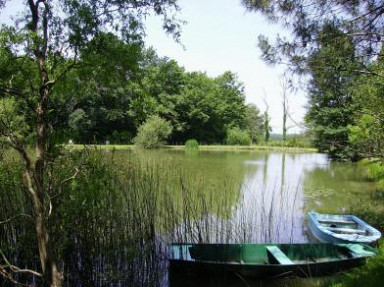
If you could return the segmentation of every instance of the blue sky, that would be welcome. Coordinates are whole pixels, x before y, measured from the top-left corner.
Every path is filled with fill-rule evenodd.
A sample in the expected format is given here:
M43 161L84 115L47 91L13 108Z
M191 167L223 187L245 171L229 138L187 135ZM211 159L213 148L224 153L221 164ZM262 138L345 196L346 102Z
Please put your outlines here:
M260 52L257 46L257 38L259 34L264 34L273 40L277 34L289 36L288 32L283 29L278 25L270 23L260 14L247 12L241 5L239 0L179 0L181 11L179 17L187 22L182 31L181 41L185 49L162 31L161 19L157 17L148 17L146 21L147 32L146 45L154 48L160 56L166 56L175 60L188 71L202 71L213 77L217 76L228 70L238 74L238 80L244 84L247 103L255 103L263 113L266 107L263 98L265 98L269 106L269 110L273 132L282 133L282 106L281 89L279 81L283 72L283 67L276 66L272 67L264 63L260 58ZM289 108L291 116L297 122L301 122L305 111L304 106L306 102L304 92L289 95ZM1 22L8 19L8 15L19 9L21 0L13 0L8 2L8 8L0 13ZM299 132L300 128L292 127L288 132ZM287 126L295 126L290 121Z

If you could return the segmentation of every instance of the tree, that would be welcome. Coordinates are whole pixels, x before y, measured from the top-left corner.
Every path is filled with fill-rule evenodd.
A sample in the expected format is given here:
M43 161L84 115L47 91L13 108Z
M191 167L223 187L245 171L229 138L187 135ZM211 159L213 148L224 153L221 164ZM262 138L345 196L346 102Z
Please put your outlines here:
M351 149L348 139L348 126L354 123L354 112L357 107L352 96L351 87L356 77L353 71L355 64L353 60L348 60L354 58L355 49L349 38L335 27L330 25L325 27L321 38L321 48L315 53L311 57L308 61L312 78L309 84L309 101L308 110L306 116L306 121L310 128L314 130L315 138L315 145L320 151L327 152L332 158L337 159L354 158L355 156Z
M322 150L327 152L334 158L341 158L356 157L348 140L348 125L353 125L353 114L358 108L353 101L352 92L348 87L358 75L377 76L377 71L373 70L370 63L378 57L383 43L382 33L384 26L384 6L382 1L333 1L295 0L291 1L269 0L264 1L242 0L243 4L251 11L258 11L264 14L269 20L283 24L292 33L290 38L277 37L276 41L272 44L265 36L259 35L259 47L262 52L262 58L269 64L285 64L288 70L299 75L310 75L308 86L310 100L306 117L308 123L315 133L316 139L315 144Z
M134 142L138 147L146 149L154 149L159 148L165 144L165 140L169 137L172 132L172 127L170 123L161 118L157 116L152 116L145 122L139 127L137 136L134 138Z
M251 138L248 132L249 131L243 130L239 129L241 128L235 127L234 128L230 128L227 133L227 138L226 140L227 144L232 145L250 145L251 143Z
M383 162L384 158L384 87L383 80L384 62L382 57L380 57L369 67L374 73L374 75L361 75L353 82L352 87L353 98L359 108L354 113L355 120L354 123L348 126L348 130L349 140L359 157L369 157L380 158Z
M14 125L10 122L3 119L0 131L7 144L16 150L19 154L24 167L24 183L33 207L33 220L35 229L41 267L43 286L61 286L62 274L59 269L55 251L50 236L48 221L50 206L55 208L52 198L51 190L46 180L49 164L57 156L54 115L57 111L54 104L56 88L64 81L69 72L78 66L78 56L80 51L90 44L93 39L102 32L113 30L126 43L140 42L144 26L142 21L143 15L152 11L156 14L164 17L164 28L166 32L172 33L177 39L179 24L170 18L169 12L177 10L176 0L125 1L75 1L71 0L57 1L40 0L36 1L29 0L24 2L24 14L16 20L14 27L3 27L1 33L1 51L7 51L5 55L1 54L1 63L7 62L12 63L12 68L1 72L0 92L17 103L4 105L7 109L12 108L7 113L14 111L26 115L24 128L29 127L28 133L33 133L34 154L30 154L27 149L27 142L23 134L14 129ZM7 1L2 0L0 4L0 9L4 8ZM19 79L23 79L26 84L20 83ZM23 110L16 108L23 105ZM14 81L15 77L19 80Z
M246 128L248 131L250 135L252 143L256 143L260 141L263 133L263 118L261 114L260 116L260 111L255 104L248 104L246 107Z
M244 6L251 11L258 11L265 15L271 22L279 22L291 31L293 37L289 39L278 37L275 44L270 44L265 36L259 36L259 46L263 53L262 57L269 63L281 63L288 64L291 69L297 72L302 73L307 71L307 58L319 48L318 44L321 40L321 36L324 26L331 24L335 26L345 35L349 37L356 48L357 56L353 59L358 65L355 70L357 73L372 73L367 63L379 54L383 41L382 33L384 26L384 6L382 1L376 1L372 0L364 1L339 1L327 0L323 1L309 0L294 0L290 1L270 0L263 1L247 0L242 0ZM332 39L336 39L338 35L334 35ZM328 63L332 64L332 60Z
M282 97L283 117L283 142L286 142L287 136L287 127L288 107L288 97L289 81L286 74L284 74L280 81L280 85L282 93Z
M270 137L270 133L272 130L271 126L270 125L269 107L269 106L265 97L263 99L266 106L266 108L263 115L263 125L264 139L265 143L268 143Z
M272 129L270 125L270 117L268 111L268 109L266 109L264 113L263 120L264 138L265 143L268 143L270 138L270 133L272 130Z
M199 72L186 73L174 64L168 66L175 79L171 85L167 85L168 87L173 86L173 88L165 90L157 96L155 96L158 103L157 112L163 118L171 122L174 131L170 141L178 143L184 142L190 138L194 138L200 142L207 143L223 142L225 140L226 130L230 127L236 126L245 127L245 98L242 84L237 79L236 75L230 72L227 72L215 78L210 78L206 74Z

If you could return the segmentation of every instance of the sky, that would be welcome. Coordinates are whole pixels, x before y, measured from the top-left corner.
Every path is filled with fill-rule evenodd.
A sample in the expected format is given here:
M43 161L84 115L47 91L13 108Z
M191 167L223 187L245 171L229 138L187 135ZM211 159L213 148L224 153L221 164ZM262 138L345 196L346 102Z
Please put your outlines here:
M277 34L289 36L289 33L280 26L269 22L260 14L247 12L238 0L179 0L181 11L177 17L188 22L182 27L181 40L182 45L176 43L172 37L165 34L162 28L161 17L148 16L145 22L146 28L146 46L155 48L159 56L165 56L176 61L188 71L199 71L206 72L208 76L215 77L227 71L237 74L239 81L243 83L245 89L246 103L254 103L263 113L266 108L265 100L269 107L269 113L271 117L271 124L274 133L282 133L282 124L283 110L280 80L285 68L281 66L269 66L260 59L261 53L257 46L257 38L261 33L273 40ZM290 117L297 122L301 122L305 113L306 98L304 92L299 91L288 95ZM8 2L7 8L0 13L0 22L5 22L9 19L9 15L20 9L20 0L13 0ZM288 118L288 133L299 133L300 129Z
M160 56L166 56L175 60L188 71L202 71L213 77L217 76L229 70L237 74L239 81L243 83L245 88L246 102L256 104L263 113L266 108L263 98L267 101L271 118L271 124L274 133L282 133L282 124L283 110L280 80L284 71L284 67L276 65L272 67L261 60L261 53L257 45L257 37L261 34L265 35L272 40L279 34L289 37L289 32L285 30L279 25L270 23L265 17L257 13L249 12L241 5L240 0L180 0L181 13L178 17L188 22L183 27L181 35L181 41L185 49L162 31L161 26L161 19L152 17L147 20L147 32L146 45L154 48ZM297 122L301 122L305 113L306 96L302 90L288 96L290 116ZM289 133L297 133L301 130L288 118Z

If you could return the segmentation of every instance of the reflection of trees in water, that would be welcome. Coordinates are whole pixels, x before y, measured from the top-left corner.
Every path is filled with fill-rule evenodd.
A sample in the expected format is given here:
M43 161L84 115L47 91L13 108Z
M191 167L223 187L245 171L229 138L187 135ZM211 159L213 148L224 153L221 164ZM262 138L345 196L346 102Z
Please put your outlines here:
M239 217L247 218L247 225L249 230L254 230L247 237L249 242L302 242L307 240L303 235L302 224L302 199L300 181L300 175L289 173L295 171L291 166L293 161L290 155L282 153L280 154L270 154L264 156L264 165L262 171L257 171L247 177L243 190L243 209L238 211ZM287 164L291 170L287 172Z
M243 154L226 153L222 154L208 153L199 153L192 156L182 153L162 152L136 156L119 154L113 168L107 164L100 166L90 163L74 184L65 186L64 197L56 204L50 219L54 227L53 239L58 247L64 270L66 286L104 286L112 284L124 286L159 286L165 284L167 271L166 246L171 242L305 242L302 220L304 205L301 175L305 186L329 183L333 175L336 183L343 176L347 182L355 171L349 170L346 174L341 167L316 166L310 163L311 156L275 153ZM27 228L26 219L22 217L1 226L0 241L2 250L12 263L21 267L27 266L33 270L37 259L33 231ZM0 174L4 180L0 190L0 222L17 213L29 214L28 202L21 201L23 191L18 185L19 177L11 178L3 164ZM58 216L62 225L56 225ZM64 173L67 165L61 166ZM363 184L357 181L349 184ZM12 171L15 166L8 166ZM310 195L307 189L306 198Z
M306 208L308 210L315 210L319 212L332 213L336 213L345 212L349 207L353 205L356 199L363 199L369 201L369 195L375 188L375 183L369 182L365 177L365 173L364 168L356 164L350 163L328 163L330 164L319 165L315 166L311 169L306 170L303 184L305 196L307 201Z
M302 222L304 204L301 192L301 181L300 174L291 174L296 170L292 167L292 163L300 167L303 161L299 158L284 154L262 154L262 160L258 159L252 162L248 160L246 164L257 166L246 174L241 190L241 197L238 203L234 206L229 202L225 202L226 193L222 193L220 197L216 199L223 206L230 205L225 209L231 212L223 217L209 209L203 214L190 218L186 218L188 228L181 225L175 227L179 234L176 238L178 242L219 242L223 243L230 242L303 242L307 240L304 234ZM186 201L191 204L192 200Z
M124 286L158 286L163 284L167 269L166 246L180 235L177 226L183 226L189 230L189 234L185 233L183 239L192 238L196 240L218 240L231 235L231 229L224 234L216 233L217 238L209 238L211 225L205 220L209 216L223 218L223 222L228 219L232 208L239 199L240 182L242 178L244 166L231 173L234 168L229 168L232 159L223 159L227 166L214 159L213 168L221 167L216 173L221 176L212 176L212 171L205 175L203 167L199 169L196 160L182 168L172 160L161 159L161 165L157 162L129 156L121 157L111 154L118 162L108 159L109 155L104 155L100 158L89 158L82 168L82 173L70 184L63 187L61 200L55 202L49 219L52 226L52 238L58 250L65 276L64 281L65 286L106 286L112 284ZM17 218L1 227L0 240L2 252L16 265L33 269L38 266L33 231L27 228L28 224L24 224L25 218ZM0 188L1 221L19 213L28 214L30 210L27 202L18 201L24 191L17 185L20 177L9 180L9 184L3 184ZM64 179L73 163L64 163L60 166ZM39 279L17 275L17 281L31 283ZM203 220L208 223L205 227L195 229L197 220ZM1 170L0 174L3 179L14 167L10 166L8 170ZM18 204L13 206L9 202Z

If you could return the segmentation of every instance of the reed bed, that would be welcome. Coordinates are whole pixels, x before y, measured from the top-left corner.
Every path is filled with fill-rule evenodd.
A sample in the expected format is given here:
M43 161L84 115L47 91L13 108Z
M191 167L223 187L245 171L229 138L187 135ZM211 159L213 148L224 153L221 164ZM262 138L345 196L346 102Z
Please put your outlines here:
M161 164L153 159L150 153L124 153L85 149L81 151L72 151L51 165L50 183L54 188L55 194L59 194L52 203L53 209L49 219L51 235L65 275L64 286L161 286L167 283L167 246L172 242L237 243L248 242L290 242L296 240L301 218L297 218L296 211L301 207L299 186L291 188L276 186L272 192L265 192L263 184L258 188L242 176L225 169L219 178L213 178L184 169L170 160L162 159ZM32 225L24 218L16 218L0 226L1 251L16 265L38 269L36 245ZM17 214L30 214L29 202L21 185L21 168L13 161L1 165L0 177L5 183L0 186L0 222ZM74 167L78 167L81 171L77 177L64 185L59 185L73 173ZM24 283L32 283L36 278L17 278Z

